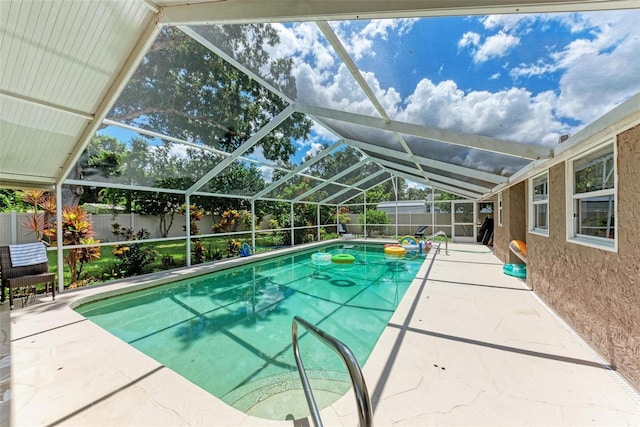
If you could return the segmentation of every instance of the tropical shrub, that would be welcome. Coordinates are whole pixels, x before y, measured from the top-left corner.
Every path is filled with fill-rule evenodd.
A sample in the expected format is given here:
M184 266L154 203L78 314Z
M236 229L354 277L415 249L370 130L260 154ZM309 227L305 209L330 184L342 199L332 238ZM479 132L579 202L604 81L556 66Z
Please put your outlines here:
M18 192L19 197L26 203L33 207L33 212L26 222L22 225L26 228L34 232L36 240L41 240L46 236L44 231L51 227L50 223L56 212L56 200L54 196L46 192L38 190L27 190ZM43 212L39 212L41 208Z
M226 256L228 257L232 257L239 256L242 244L242 242L238 240L233 239L229 239L227 243L227 247Z
M203 217L205 212L202 208L192 204L189 206L190 214L190 235L194 236L200 234L198 223ZM182 215L186 215L186 206L183 204L180 208L180 212ZM183 229L186 233L186 226L183 226Z
M251 227L251 213L246 210L241 210L231 209L224 211L221 215L220 222L212 227L212 231L219 233L223 233L233 231L235 231L239 225L243 225L246 227Z
M124 277L128 277L146 273L149 267L156 259L158 255L154 248L150 246L145 246L139 243L123 243L114 247L113 252L114 256L118 259L118 263L116 271ZM136 231L130 228L121 228L119 231L121 235L129 241L134 240L142 240L150 237L149 231L143 228Z
M193 250L192 248L194 263L197 264L202 263L206 261L206 250L205 246L203 242L199 240L195 240L193 246Z
M88 213L78 206L67 206L63 208L62 217L62 241L64 246L79 245L89 245L99 243L99 241L94 239L94 230ZM72 284L79 280L84 264L100 258L100 246L68 249L64 257L65 264L69 267ZM57 223L55 222L44 230L44 235L49 237L53 240L57 240Z

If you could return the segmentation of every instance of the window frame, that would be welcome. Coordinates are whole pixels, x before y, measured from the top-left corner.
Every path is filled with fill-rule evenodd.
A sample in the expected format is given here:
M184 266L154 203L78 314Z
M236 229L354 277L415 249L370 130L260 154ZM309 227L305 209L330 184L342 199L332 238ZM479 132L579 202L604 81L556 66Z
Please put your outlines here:
M548 170L529 179L528 192L529 193L528 200L529 227L528 228L529 233L536 234L547 237L549 236L549 175ZM537 201L534 199L535 186L534 185L535 181L545 177L546 199ZM546 228L539 227L537 223L538 216L536 214L536 206L546 205Z
M503 211L503 194L501 190L498 194L497 203L498 207L497 212L498 226L502 227L503 225L503 217L502 219Z
M567 211L566 222L567 242L595 248L613 252L618 252L618 221L614 221L618 216L618 176L617 153L617 140L615 137L604 140L585 151L573 157L566 162L566 205ZM609 188L579 193L575 192L575 163L603 149L611 145L612 164L613 166L613 187ZM611 195L613 203L613 212L609 214L613 221L614 238L587 235L579 233L579 225L580 202L585 200L597 198L608 197L611 204Z

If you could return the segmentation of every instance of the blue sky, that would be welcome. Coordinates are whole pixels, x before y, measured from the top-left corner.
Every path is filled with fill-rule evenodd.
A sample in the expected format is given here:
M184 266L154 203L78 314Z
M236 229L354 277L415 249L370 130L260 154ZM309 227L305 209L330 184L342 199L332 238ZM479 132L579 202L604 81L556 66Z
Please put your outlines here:
M572 133L599 117L640 90L640 42L637 24L640 20L640 10L530 15L506 15L338 22L331 25L389 115L394 119L471 133L481 134L515 141L553 146L561 134ZM281 45L271 49L273 56L286 56L294 59L299 99L303 102L372 115L376 114L318 28L312 23L277 25L281 35Z

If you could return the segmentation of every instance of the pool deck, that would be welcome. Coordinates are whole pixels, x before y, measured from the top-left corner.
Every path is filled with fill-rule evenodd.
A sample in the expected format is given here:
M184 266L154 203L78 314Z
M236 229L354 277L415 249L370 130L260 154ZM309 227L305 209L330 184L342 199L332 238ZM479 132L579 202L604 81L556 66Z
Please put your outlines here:
M472 244L449 244L450 254L431 252L379 340L363 371L374 409L375 426L431 425L448 426L640 426L640 400L636 392L570 329L520 280L503 274L502 265L486 247ZM313 425L308 419L277 422L252 417L238 411L91 323L70 308L70 304L103 292L115 292L131 286L148 286L154 279L173 280L202 272L212 267L202 265L191 269L147 276L135 280L65 292L51 302L49 296L36 305L8 312L6 302L0 310L3 353L10 341L11 363L2 357L3 379L10 364L10 418L12 426L60 425L69 426L132 426L147 425L260 426ZM354 395L350 392L321 413L325 426L358 426ZM0 422L6 426L6 401Z

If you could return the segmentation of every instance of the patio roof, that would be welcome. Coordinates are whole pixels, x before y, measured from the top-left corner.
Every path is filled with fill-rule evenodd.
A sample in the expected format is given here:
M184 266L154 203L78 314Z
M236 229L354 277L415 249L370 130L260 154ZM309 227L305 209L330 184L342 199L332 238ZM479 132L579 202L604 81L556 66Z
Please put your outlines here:
M0 186L46 187L64 183L92 136L104 126L133 130L139 134L214 153L221 159L191 185L178 190L186 194L212 194L206 185L223 170L234 164L252 164L279 172L279 177L257 191L239 191L229 196L254 199L273 199L280 185L301 174L310 184L310 189L295 197L294 201L339 204L395 176L477 200L538 159L552 158L553 152L548 145L502 139L494 135L478 135L397 119L383 101L329 20L351 20L406 17L457 16L497 13L528 13L637 8L636 0L600 1L531 0L527 1L491 0L478 7L477 2L465 0L397 1L350 0L338 2L190 1L165 0L132 2L110 1L32 1L12 0L4 2L0 14L2 62L0 85ZM139 124L107 120L109 113L164 26L174 26L229 63L289 105L231 153L176 135L162 134ZM267 70L253 69L246 59L229 49L208 30L211 25L240 26L249 23L271 23L313 22L350 79L360 104L337 108L313 97L300 87L293 91L270 80ZM246 153L294 114L303 114L330 135L328 146L316 155L288 168L251 157ZM309 169L322 158L339 152L346 147L354 148L364 160L331 177L315 177ZM153 189L155 185L136 182L135 187ZM104 185L127 187L123 182L110 181ZM463 162L460 158L483 159L475 163Z

